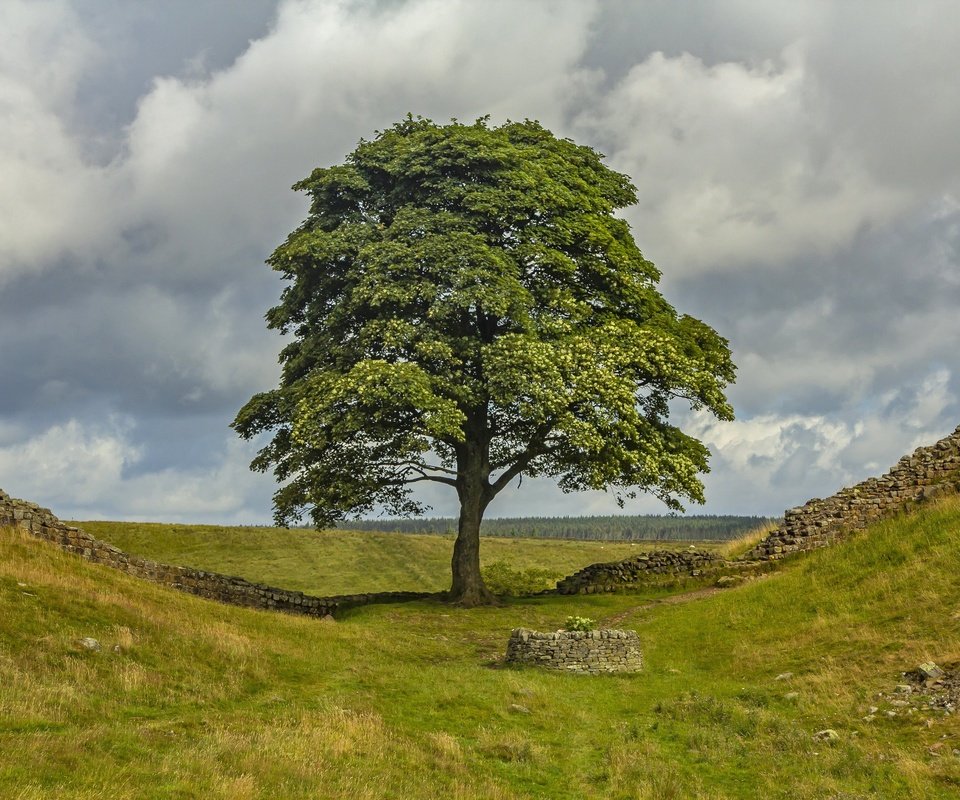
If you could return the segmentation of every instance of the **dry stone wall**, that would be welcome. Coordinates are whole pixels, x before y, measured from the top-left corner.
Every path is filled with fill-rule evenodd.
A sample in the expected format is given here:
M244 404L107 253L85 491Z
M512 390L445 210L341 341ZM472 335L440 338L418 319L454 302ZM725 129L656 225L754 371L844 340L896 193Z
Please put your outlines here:
M921 502L960 492L960 426L953 433L932 445L919 448L903 458L885 475L868 479L852 487L845 488L828 499L812 499L803 506L786 511L783 524L742 557L732 561L725 561L713 553L691 550L675 552L663 550L641 554L619 562L593 564L562 580L556 585L559 594L580 594L622 591L653 584L681 576L701 577L759 567L757 563L777 560L789 554L827 546L848 533L864 528L873 522L899 514Z
M916 504L960 491L960 426L953 433L930 446L917 448L913 454L905 456L883 476L870 478L854 486L845 488L827 499L812 499L802 506L785 512L783 525L768 536L745 557L762 560L775 560L795 552L811 550L829 545L849 532L861 529L878 520L895 516Z
M563 579L557 584L556 591L560 594L584 594L622 591L636 585L647 585L681 576L699 577L715 573L726 565L723 559L715 554L695 549L690 549L683 551L657 550L638 554L622 561L592 564Z
M40 539L53 543L64 551L73 553L91 562L106 565L131 575L198 596L234 605L321 617L332 615L349 608L370 603L404 601L431 597L429 593L405 592L371 593L320 597L250 582L245 579L187 567L167 565L128 554L80 529L63 523L48 510L32 503L12 498L0 489L0 525L19 528Z
M595 674L639 671L644 666L637 632L610 629L591 631L562 631L546 633L520 628L512 631L507 647L506 663L532 665L575 673Z

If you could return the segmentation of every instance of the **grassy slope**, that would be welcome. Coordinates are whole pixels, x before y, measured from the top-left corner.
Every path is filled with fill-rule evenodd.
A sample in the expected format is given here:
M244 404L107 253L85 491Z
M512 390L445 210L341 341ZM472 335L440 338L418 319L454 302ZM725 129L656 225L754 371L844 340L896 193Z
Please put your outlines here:
M639 596L540 598L470 612L427 603L361 608L337 624L226 607L168 591L77 560L8 530L0 533L0 797L19 798L463 798L914 798L952 798L960 794L960 759L948 754L960 737L958 718L930 714L861 720L879 692L891 691L901 672L928 658L946 663L960 656L960 503L877 527L870 536L806 557L771 577L690 604L646 606ZM600 619L626 614L621 625L639 630L649 668L637 676L585 677L495 667L509 630L517 624L553 630L571 613ZM842 739L833 746L812 741L812 732L835 727ZM86 652L75 643L91 635L106 645L101 653ZM936 756L927 749L943 740L950 744ZM784 670L795 673L790 681L773 680ZM511 712L511 703L525 706L531 713Z
M183 564L320 595L389 590L440 591L449 587L452 536L267 528L200 526L92 521L75 523L88 532L129 552L166 563ZM641 544L485 537L481 549L483 564L505 561L514 569L540 568L553 570L559 578L594 562L618 560L652 547L688 547L689 542Z

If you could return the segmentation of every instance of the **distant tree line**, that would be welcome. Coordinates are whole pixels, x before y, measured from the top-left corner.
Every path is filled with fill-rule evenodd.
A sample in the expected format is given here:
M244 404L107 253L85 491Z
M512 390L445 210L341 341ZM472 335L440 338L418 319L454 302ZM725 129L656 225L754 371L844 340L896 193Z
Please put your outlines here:
M735 538L768 522L769 518L754 516L730 516L708 515L681 516L675 515L610 515L606 516L495 518L483 520L481 534L487 536L514 538L542 538L583 540L656 541L660 540L683 541L726 540ZM415 518L411 519L390 519L356 520L339 523L338 527L351 530L402 533L453 534L457 532L457 518Z

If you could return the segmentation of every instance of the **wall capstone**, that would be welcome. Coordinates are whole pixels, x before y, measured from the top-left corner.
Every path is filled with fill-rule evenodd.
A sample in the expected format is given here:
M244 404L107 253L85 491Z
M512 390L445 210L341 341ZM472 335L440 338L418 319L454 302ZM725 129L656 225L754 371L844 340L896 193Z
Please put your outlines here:
M634 672L642 670L643 662L637 632L609 629L589 631L561 631L547 633L521 628L512 631L507 647L505 659L507 663L537 666L574 673L591 674Z
M185 592L228 604L319 617L334 615L349 608L372 603L400 602L435 597L433 593L409 592L366 593L320 597L251 582L241 578L187 567L167 565L128 554L80 529L63 523L50 510L29 502L12 498L0 489L0 525L18 528L93 563L102 564L134 576Z

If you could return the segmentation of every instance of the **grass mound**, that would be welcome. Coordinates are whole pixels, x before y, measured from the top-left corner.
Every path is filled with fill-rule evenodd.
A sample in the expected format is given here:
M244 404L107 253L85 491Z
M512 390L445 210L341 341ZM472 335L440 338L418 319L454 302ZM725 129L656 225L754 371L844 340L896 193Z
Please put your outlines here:
M464 611L433 603L362 607L336 624L223 606L144 583L66 555L11 530L0 535L0 797L33 798L509 798L952 798L960 794L960 722L940 709L910 713L890 698L901 673L924 661L955 662L960 656L960 504L954 502L882 524L850 541L787 563L778 573L688 604L652 603L662 594L547 597L513 600L500 607ZM512 627L555 630L571 615L637 629L648 667L638 675L588 677L502 667L498 661ZM813 734L828 728L838 732L835 742L816 740ZM100 651L88 650L79 642L87 636L99 640Z
M252 581L322 596L377 591L442 591L449 588L453 536L274 528L93 521L76 523L91 534L128 552L165 563L180 564L242 577ZM591 563L621 559L653 547L672 547L675 543L647 543L566 541L559 547L557 540L483 537L481 550L484 566L503 565L514 571L540 570L560 578Z

